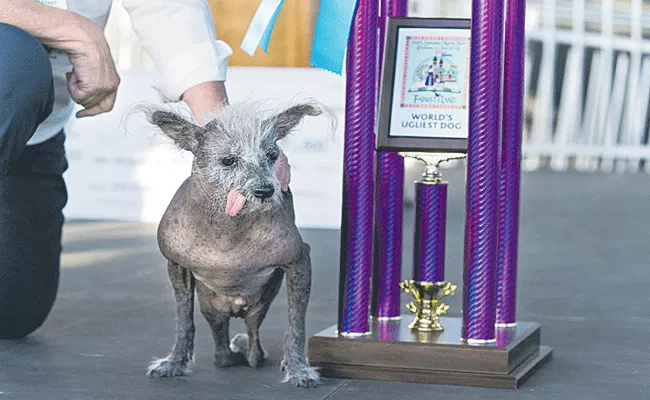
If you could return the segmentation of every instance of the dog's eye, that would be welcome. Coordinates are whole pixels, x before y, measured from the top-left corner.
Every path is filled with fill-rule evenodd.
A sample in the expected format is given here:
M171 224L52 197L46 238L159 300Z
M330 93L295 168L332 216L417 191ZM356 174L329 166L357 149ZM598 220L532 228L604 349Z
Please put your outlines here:
M271 152L267 154L268 159L272 162L276 162L279 157L279 153L273 152Z
M224 157L221 161L224 166L232 166L235 162L236 160L234 156L226 156L228 157Z

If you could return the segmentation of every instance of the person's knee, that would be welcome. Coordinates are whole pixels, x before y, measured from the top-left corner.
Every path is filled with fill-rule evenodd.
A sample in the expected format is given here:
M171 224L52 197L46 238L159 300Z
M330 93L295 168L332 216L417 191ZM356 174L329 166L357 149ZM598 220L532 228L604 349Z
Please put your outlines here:
M50 58L44 46L35 38L23 30L11 25L0 23L0 36L2 40L2 46L0 46L0 88L0 95L11 98L26 106L34 106L40 109L43 121L52 111L53 103L53 79Z
M47 269L45 263L41 263L44 271L26 271L30 277L20 280L9 271L1 271L0 275L7 281L0 285L0 289L4 292L0 296L0 339L20 339L32 333L42 325L51 311L56 298L58 286L58 265L54 265ZM0 268L7 268L7 265L0 265Z
M0 340L16 340L21 339L29 335L38 329L43 324L47 317L47 312L46 314L36 315L25 315L0 317Z
M46 319L51 311L57 295L59 278L59 265L58 260L60 247L55 243L51 246L54 251L49 251L40 254L37 250L31 255L25 256L22 265L19 256L25 253L25 249L29 244L23 243L4 248L0 247L5 254L0 258L4 258L0 263L0 339L18 339L28 335L40 327ZM20 245L24 248L16 248Z

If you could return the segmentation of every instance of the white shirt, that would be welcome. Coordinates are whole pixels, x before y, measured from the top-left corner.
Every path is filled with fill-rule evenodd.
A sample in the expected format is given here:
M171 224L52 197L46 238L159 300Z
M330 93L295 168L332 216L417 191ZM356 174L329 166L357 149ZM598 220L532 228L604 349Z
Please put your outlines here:
M217 40L209 6L205 0L123 0L123 5L130 17L133 28L142 45L152 57L162 78L155 87L161 94L163 101L171 102L178 101L186 90L197 84L210 81L225 81L228 58L232 54L232 50L225 42ZM55 96L53 112L38 128L27 144L37 144L49 139L62 130L74 110L74 104L67 89L66 72L71 71L72 67L66 54L55 52L51 56ZM104 30L113 0L67 0L67 9L75 12L91 20ZM42 4L52 2L41 0Z

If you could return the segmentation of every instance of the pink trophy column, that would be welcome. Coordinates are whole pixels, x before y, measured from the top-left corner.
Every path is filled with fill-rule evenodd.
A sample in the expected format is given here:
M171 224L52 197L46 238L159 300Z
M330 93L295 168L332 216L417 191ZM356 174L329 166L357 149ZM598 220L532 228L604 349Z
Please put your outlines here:
M504 80L502 144L500 163L498 241L496 320L497 326L511 326L516 324L516 297L518 234L520 194L520 176L523 116L524 88L525 32L525 0L506 0L504 56L504 69L507 73L508 79Z
M341 335L354 336L368 334L370 330L369 322L373 264L374 166L376 100L377 84L376 74L377 56L377 31L378 3L373 0L358 0L349 38L347 57L345 138L344 145L344 177L342 213L339 312L338 330Z
M424 182L415 182L415 202L416 206L414 227L413 280L434 283L445 281L445 252L447 197L447 182Z
M400 287L402 264L403 206L404 164L403 158L394 152L377 152L376 161L377 185L376 190L375 239L375 264L373 292L373 315L375 319L382 320L398 319L400 314ZM407 13L407 0L380 0L381 7L379 21L379 66L383 61L384 44L386 23L388 17L404 17ZM381 69L378 68L377 80L381 79Z
M501 92L503 17L503 0L474 0L472 6L472 31L471 48L469 130L467 164L465 247L463 294L463 316L461 332L461 338L469 343L489 343L495 340L496 261L497 231L498 156L501 110Z

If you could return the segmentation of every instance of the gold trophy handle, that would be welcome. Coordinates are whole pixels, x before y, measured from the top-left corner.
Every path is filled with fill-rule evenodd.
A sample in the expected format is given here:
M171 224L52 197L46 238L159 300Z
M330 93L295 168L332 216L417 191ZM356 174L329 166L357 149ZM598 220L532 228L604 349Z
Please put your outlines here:
M409 302L406 306L407 310L411 312L412 313L416 314L418 310L418 308L413 302Z

